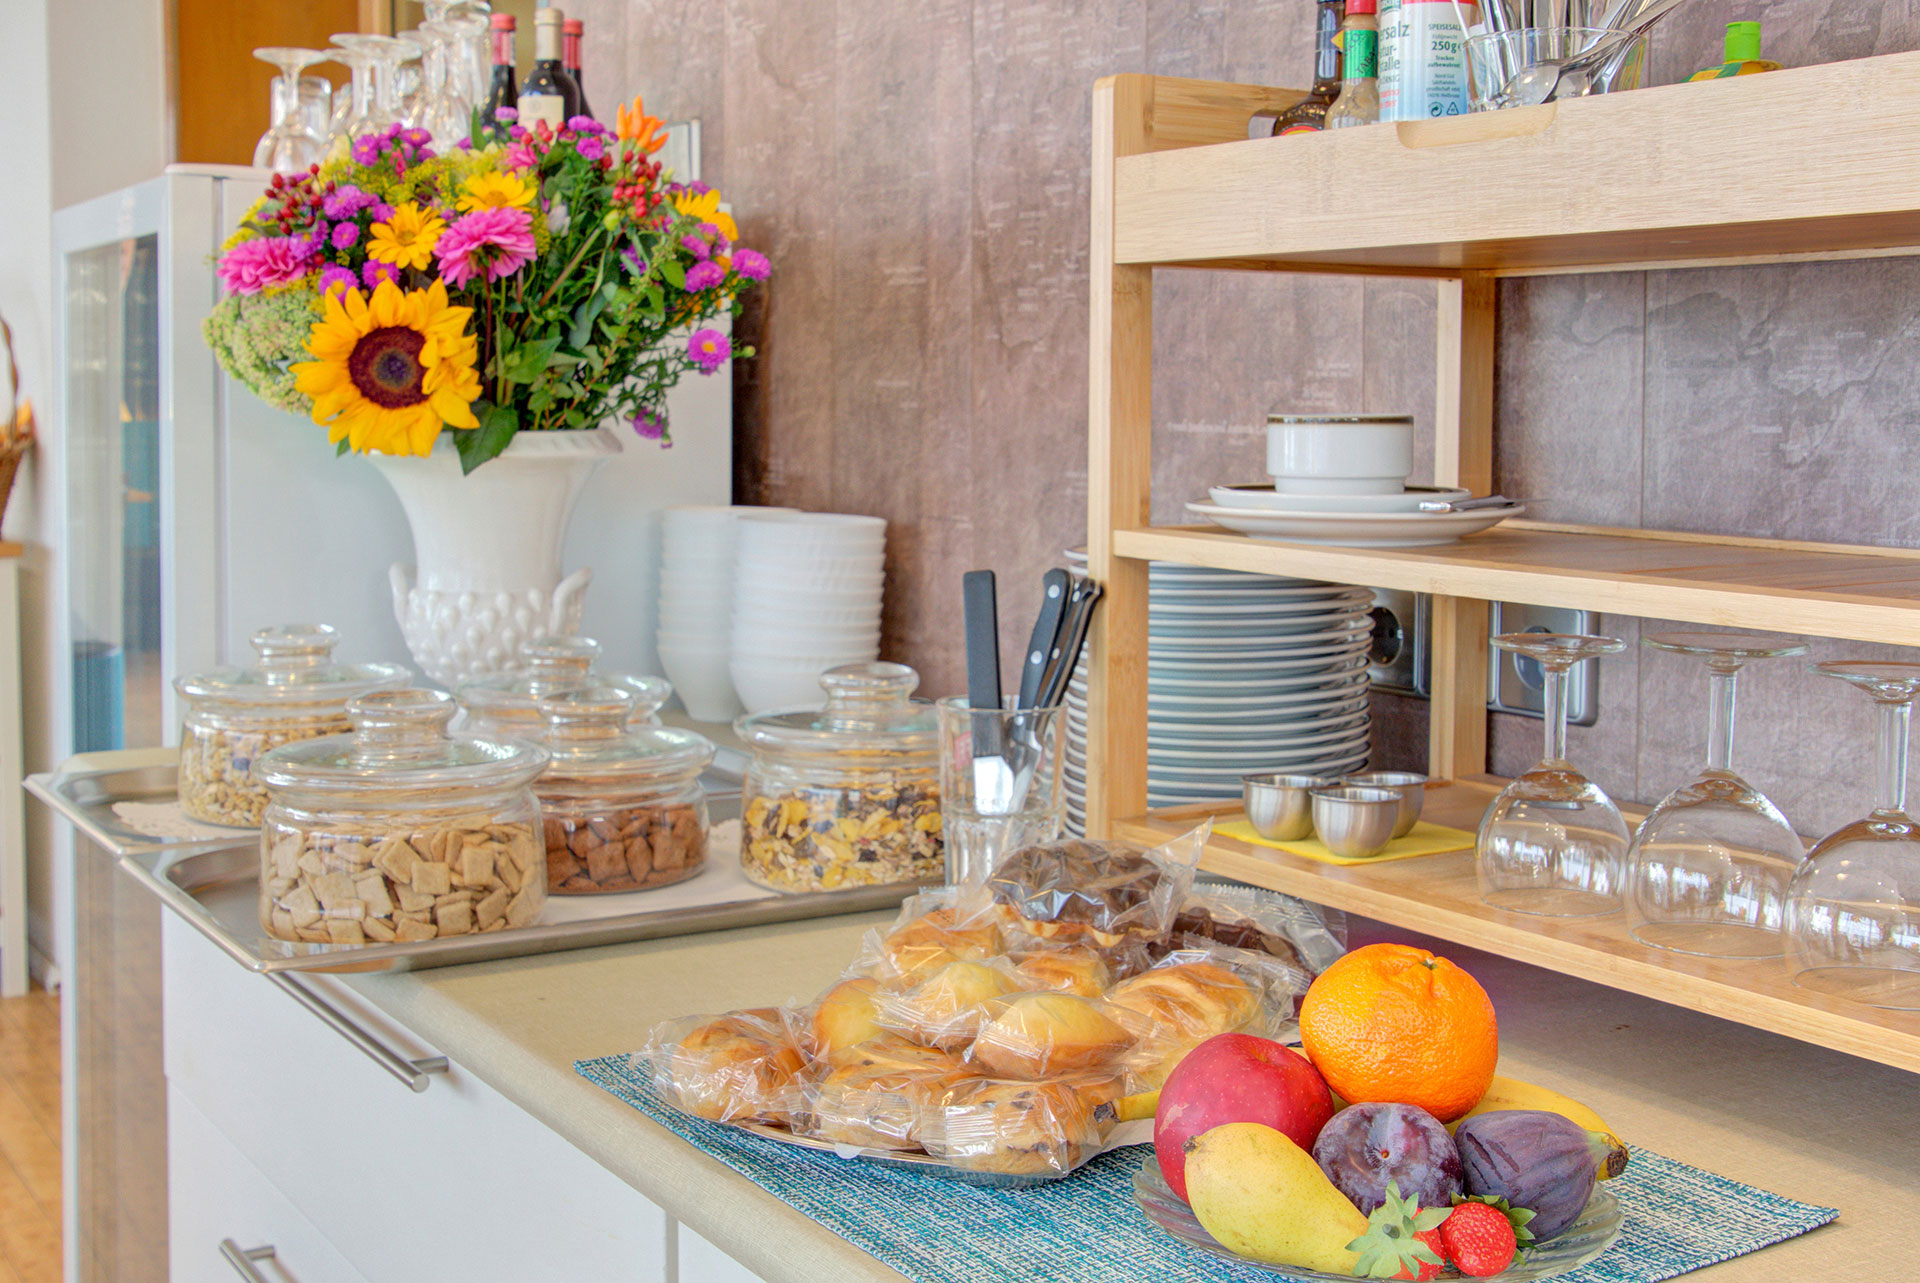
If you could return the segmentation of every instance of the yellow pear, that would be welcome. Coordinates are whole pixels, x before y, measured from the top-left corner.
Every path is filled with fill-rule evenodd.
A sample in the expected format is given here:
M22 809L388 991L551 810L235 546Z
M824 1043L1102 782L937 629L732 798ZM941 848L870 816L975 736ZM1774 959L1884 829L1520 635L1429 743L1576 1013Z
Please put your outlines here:
M1190 1204L1201 1225L1220 1243L1236 1253L1262 1262L1352 1274L1359 1258L1346 1246L1366 1232L1369 1221L1327 1178L1311 1155L1278 1130L1254 1123L1232 1123L1206 1131L1188 1142L1185 1169Z

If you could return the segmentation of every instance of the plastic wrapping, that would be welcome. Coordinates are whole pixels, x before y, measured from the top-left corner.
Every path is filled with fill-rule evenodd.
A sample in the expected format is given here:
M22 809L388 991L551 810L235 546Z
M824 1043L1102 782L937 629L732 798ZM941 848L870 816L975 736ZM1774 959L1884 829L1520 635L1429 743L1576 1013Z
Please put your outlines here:
M1025 988L1024 977L1004 958L953 961L902 989L879 988L873 996L876 1022L925 1046L951 1051L965 1050L989 1018L989 1004Z
M1012 927L1041 939L1111 948L1132 940L1151 941L1166 936L1188 891L1210 828L1206 825L1153 850L1122 842L1092 842L1076 839L1024 848L1005 857L985 884L989 895L1009 912Z
M1065 992L1088 998L1099 997L1112 986L1114 979L1112 969L1102 954L1090 948L1068 947L1055 949L1039 949L1014 955L1013 960L1023 981L1022 988Z
M790 1014L777 1008L762 1008L719 1015L682 1018L656 1027L640 1056L648 1064L655 1086L679 1108L698 1117L721 1122L759 1121L790 1125L800 1100L801 1079L806 1065Z
M957 1167L1015 1175L1051 1174L1064 1175L1097 1154L1104 1140L1102 1125L1094 1118L1097 1107L1122 1095L1121 1081L1116 1075L1096 1073L1042 1082L972 1079L955 1087L922 1116L919 1140L928 1153Z
M1015 994L989 1004L988 1016L968 1050L968 1059L979 1071L997 1077L1030 1081L1089 1071L1112 1069L1148 1029L1138 1018L1103 1001L1055 991Z
M1248 888L1230 885L1196 885L1187 892L1166 936L1149 947L1149 955L1156 961L1178 950L1216 944L1265 954L1293 968L1302 994L1307 984L1346 951L1346 918L1342 912L1271 892L1250 893Z
M812 1057L831 1065L845 1064L851 1050L885 1032L878 1021L876 1000L879 983L870 977L855 977L844 980L827 990L814 1005L808 1022L809 1050Z
M1146 1031L1127 1055L1126 1065L1141 1089L1158 1088L1182 1057L1202 1042L1221 1033L1240 1032L1269 1036L1292 1015L1294 990L1287 972L1264 961L1262 955L1217 947L1175 953L1158 965L1115 986L1106 996L1107 1003L1130 1013Z
M846 1146L891 1150L908 1150L920 1147L923 1117L952 1089L968 1080L968 1072L957 1056L913 1044L899 1037L883 1036L849 1050L846 1061L803 1089L794 1125L796 1133Z
M1005 935L991 910L993 906L984 896L967 897L937 892L919 894L906 900L894 924L885 934L866 941L850 972L891 979L900 978L910 980L926 976L953 962L984 959L1001 955L1007 948Z

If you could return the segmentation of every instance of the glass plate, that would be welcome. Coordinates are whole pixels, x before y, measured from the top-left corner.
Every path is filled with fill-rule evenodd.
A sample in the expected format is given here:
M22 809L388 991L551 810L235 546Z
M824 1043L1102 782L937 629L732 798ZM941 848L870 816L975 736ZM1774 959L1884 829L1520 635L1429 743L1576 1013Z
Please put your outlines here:
M1603 1185L1598 1187L1577 1222L1552 1241L1527 1253L1495 1278L1496 1283L1524 1283L1558 1276L1591 1262L1607 1251L1619 1237L1624 1218L1615 1195ZM1188 1205L1165 1184L1156 1159L1149 1154L1134 1177L1134 1200L1152 1223L1197 1251L1264 1270L1277 1277L1338 1283L1358 1283L1356 1276L1328 1273L1300 1267L1284 1267L1251 1260L1228 1251L1200 1226ZM1444 1279L1464 1277L1449 1267L1437 1277Z

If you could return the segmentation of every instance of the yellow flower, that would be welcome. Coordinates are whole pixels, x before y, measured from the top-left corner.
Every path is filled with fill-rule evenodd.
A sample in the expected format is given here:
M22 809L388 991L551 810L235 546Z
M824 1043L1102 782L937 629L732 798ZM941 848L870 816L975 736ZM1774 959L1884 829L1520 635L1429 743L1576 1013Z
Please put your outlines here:
M401 455L428 455L443 425L470 429L479 426L470 406L481 392L474 366L478 341L465 330L473 309L449 305L445 284L437 279L428 290L405 292L390 281L381 283L369 300L357 289L325 298L325 317L313 325L306 349L316 359L291 365L298 390L313 398L312 421L328 427L330 442L347 439L353 451Z
M690 192L683 192L672 196L672 205L681 215L691 217L697 222L712 224L729 241L736 241L739 235L737 226L731 216L720 209L720 193L716 190L710 190L702 194L696 195Z
M526 208L532 205L537 195L537 187L524 181L518 173L509 171L477 174L467 179L464 185L464 194L457 200L457 208L462 211L472 211L492 207L509 207Z
M432 250L439 237L446 229L446 224L437 214L422 211L415 202L407 202L397 206L390 220L372 224L368 250L370 257L400 267L423 269L432 262Z

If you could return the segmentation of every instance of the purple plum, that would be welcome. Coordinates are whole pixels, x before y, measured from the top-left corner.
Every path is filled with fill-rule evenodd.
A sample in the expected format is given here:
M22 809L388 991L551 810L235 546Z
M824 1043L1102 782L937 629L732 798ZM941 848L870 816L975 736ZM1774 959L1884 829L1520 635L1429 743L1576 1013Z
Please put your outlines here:
M1400 1194L1426 1208L1450 1206L1453 1196L1463 1192L1463 1167L1452 1137L1438 1118L1418 1107L1393 1103L1356 1103L1337 1114L1324 1126L1312 1149L1313 1157L1330 1180L1363 1213L1370 1214L1384 1203L1388 1183L1397 1181Z

